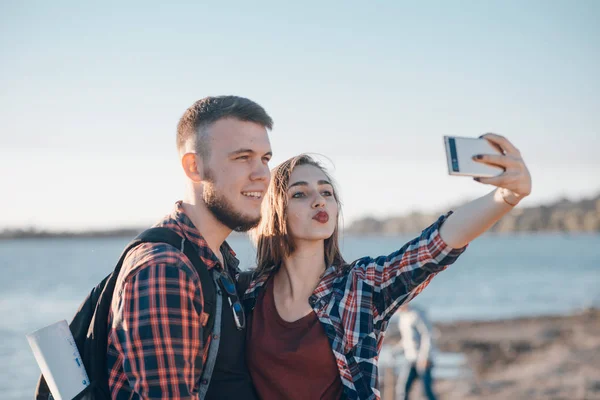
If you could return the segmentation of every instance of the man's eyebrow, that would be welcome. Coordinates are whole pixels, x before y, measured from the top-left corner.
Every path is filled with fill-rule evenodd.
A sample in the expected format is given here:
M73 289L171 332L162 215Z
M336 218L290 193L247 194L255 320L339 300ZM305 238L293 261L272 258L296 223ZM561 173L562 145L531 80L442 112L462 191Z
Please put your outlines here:
M242 149L238 149L229 153L230 156L236 155L244 153L255 153L255 151L251 149L245 148L240 148Z
M308 184L308 182L304 181L298 181L294 183L288 186L290 187L287 188L291 188L295 186L307 186ZM318 185L331 185L331 183L329 181L325 180L320 180L316 183L318 183Z
M239 149L229 153L230 156L233 156L241 154L246 154L248 153L253 154L257 154L255 153L257 152L252 149L244 148L240 148L242 149ZM272 156L272 151L269 151L262 156Z

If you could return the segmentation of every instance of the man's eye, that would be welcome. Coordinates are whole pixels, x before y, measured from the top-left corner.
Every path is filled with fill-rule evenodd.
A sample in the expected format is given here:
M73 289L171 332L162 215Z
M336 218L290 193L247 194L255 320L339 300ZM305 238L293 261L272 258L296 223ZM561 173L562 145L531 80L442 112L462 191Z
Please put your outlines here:
M240 156L235 159L237 160L248 160L249 158L249 156L247 155L242 155L244 156Z
M263 162L268 163L270 162L271 158L269 157L263 157Z

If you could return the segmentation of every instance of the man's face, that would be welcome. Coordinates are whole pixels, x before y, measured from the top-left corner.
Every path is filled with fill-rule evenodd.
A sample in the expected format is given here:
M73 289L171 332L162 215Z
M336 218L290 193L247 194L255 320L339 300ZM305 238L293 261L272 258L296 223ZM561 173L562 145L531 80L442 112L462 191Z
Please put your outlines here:
M261 215L261 204L269 184L270 174L268 163L271 158L271 147L266 129L261 125L251 122L246 122L231 118L226 118L218 121L208 128L208 138L210 149L210 155L208 160L201 160L203 168L203 199L207 207L221 223L236 231L246 231L258 225Z

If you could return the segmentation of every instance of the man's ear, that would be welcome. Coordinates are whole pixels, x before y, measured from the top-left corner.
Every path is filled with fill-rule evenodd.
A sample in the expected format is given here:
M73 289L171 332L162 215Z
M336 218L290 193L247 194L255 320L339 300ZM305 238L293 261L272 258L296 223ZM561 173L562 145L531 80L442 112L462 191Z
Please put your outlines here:
M186 175L192 182L196 183L200 183L202 180L202 176L204 176L203 165L202 161L196 153L185 153L182 158L181 161L182 166Z

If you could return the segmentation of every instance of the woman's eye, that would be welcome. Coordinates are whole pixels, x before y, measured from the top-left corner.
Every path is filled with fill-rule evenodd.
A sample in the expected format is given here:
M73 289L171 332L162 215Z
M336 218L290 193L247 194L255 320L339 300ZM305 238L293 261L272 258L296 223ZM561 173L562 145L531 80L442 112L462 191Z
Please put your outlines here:
M334 195L333 194L331 191L330 191L327 190L322 192L323 196L329 197Z
M299 198L304 197L304 193L302 192L297 192L292 195L292 198Z

